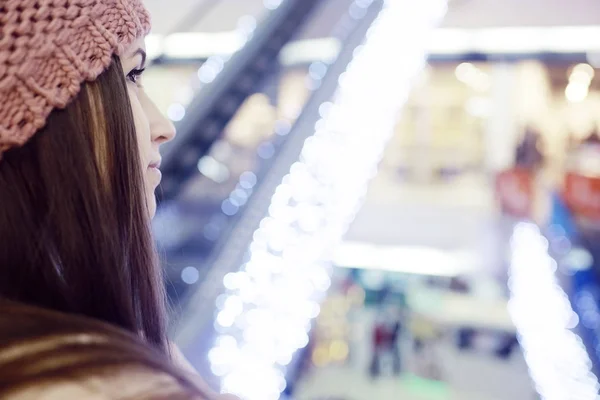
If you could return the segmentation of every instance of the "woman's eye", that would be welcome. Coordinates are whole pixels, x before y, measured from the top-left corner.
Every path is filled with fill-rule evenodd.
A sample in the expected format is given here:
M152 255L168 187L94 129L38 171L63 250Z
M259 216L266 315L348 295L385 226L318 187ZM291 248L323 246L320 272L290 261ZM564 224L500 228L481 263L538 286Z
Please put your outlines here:
M130 72L127 76L128 79L132 82L137 84L142 74L144 73L145 69L146 68L142 68L140 69L135 69Z

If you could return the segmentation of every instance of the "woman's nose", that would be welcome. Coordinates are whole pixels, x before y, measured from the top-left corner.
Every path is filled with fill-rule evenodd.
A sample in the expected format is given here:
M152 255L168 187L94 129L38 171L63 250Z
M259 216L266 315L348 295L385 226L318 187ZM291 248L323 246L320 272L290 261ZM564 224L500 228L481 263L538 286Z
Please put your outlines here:
M152 122L151 127L152 137L152 141L160 145L170 141L175 137L176 133L176 129L172 121L162 114L154 102L150 101L150 109L149 111L153 114L151 120Z
M153 130L153 141L158 143L159 145L171 141L175 137L176 133L176 129L173 123L167 118L163 115L159 113L158 117L160 121L157 122Z

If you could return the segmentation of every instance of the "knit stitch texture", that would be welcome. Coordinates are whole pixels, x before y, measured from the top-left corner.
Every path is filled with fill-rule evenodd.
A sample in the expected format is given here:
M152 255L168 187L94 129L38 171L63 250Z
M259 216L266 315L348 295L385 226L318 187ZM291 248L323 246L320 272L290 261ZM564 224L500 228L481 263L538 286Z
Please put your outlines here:
M23 145L43 126L53 109L63 109L77 95L83 82L95 80L111 63L113 54L122 55L123 51L138 38L146 35L150 29L150 17L140 0L0 0L0 157L5 150Z

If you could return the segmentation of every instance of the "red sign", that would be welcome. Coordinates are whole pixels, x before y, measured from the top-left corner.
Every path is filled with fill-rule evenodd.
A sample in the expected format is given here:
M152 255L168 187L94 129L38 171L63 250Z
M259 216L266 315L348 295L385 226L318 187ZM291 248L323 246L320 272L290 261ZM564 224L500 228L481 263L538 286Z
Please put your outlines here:
M575 215L593 219L600 220L600 177L589 177L573 173L568 173L565 179L564 195L567 206L573 211Z
M514 168L499 173L496 178L496 195L501 207L503 213L520 218L532 218L534 195L533 175L529 170L521 168Z

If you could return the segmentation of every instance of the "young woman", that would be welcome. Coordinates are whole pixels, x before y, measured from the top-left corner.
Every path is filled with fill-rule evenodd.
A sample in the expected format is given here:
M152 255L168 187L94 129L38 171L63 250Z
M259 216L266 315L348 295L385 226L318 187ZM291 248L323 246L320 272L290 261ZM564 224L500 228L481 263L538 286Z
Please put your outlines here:
M169 356L165 317L165 297L160 269L157 264L150 229L150 221L156 209L154 192L160 181L160 146L175 136L174 126L161 115L144 91L142 76L146 61L144 38L150 28L149 15L139 0L3 0L0 4L0 298L70 314L81 315L111 324L138 336L160 353Z

